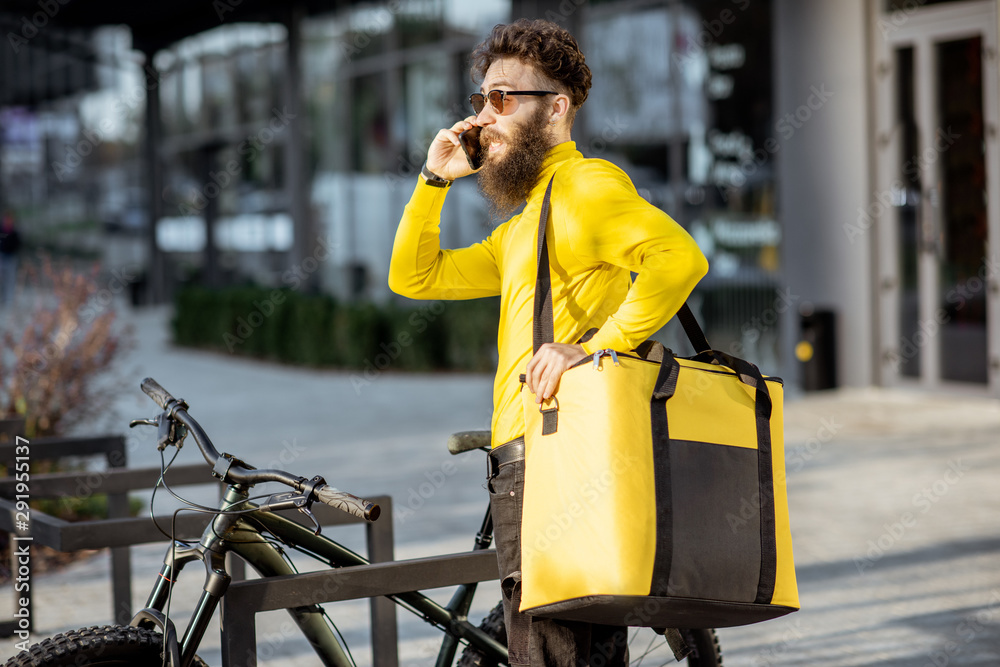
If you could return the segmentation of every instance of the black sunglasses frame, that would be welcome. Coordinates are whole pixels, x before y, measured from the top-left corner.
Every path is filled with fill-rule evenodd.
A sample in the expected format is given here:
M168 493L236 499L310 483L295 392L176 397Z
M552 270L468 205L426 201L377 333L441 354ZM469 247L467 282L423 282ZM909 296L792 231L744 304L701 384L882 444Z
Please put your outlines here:
M495 89L489 91L485 94L481 93L474 93L469 96L469 101L476 115L482 112L486 105L488 99L494 111L498 114L502 114L506 108L506 96L517 95L542 96L559 93L552 91L507 91ZM495 93L500 95L500 107L499 110L491 98Z

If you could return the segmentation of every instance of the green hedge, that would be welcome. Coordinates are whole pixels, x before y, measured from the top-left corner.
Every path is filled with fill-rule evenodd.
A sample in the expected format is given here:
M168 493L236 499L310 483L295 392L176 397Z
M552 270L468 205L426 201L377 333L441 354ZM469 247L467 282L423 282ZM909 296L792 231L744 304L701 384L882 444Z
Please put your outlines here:
M174 342L180 345L220 350L227 353L303 365L363 369L492 371L495 367L496 335L499 318L498 298L451 302L411 302L406 308L396 305L346 304L324 295L307 295L288 289L238 287L216 290L190 285L177 293L173 323Z

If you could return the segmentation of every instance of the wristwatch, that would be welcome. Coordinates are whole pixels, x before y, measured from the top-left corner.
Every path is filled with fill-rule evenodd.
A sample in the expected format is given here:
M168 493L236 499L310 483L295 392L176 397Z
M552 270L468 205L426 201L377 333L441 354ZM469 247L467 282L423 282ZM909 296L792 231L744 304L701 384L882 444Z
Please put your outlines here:
M435 174L428 169L426 161L421 169L421 174L427 184L432 186L445 188L451 185L452 181L443 178Z

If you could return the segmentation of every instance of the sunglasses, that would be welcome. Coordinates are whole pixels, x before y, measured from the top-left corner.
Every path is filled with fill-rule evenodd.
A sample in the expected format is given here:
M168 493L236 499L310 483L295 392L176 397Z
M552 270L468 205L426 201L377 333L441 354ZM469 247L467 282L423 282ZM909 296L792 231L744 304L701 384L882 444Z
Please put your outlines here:
M469 100L473 108L476 115L480 114L485 107L485 104L488 99L495 113L500 114L504 113L507 96L516 95L541 96L552 94L559 94L552 91L507 91L495 89L485 94L479 93L474 93L470 95Z

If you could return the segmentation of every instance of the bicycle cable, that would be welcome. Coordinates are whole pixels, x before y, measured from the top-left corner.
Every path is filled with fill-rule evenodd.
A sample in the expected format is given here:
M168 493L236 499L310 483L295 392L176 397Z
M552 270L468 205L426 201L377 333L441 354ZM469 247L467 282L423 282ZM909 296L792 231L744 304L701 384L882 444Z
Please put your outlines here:
M156 490L161 485L172 497L188 506L182 510L219 515L229 515L250 514L260 510L259 506L235 510L225 509L198 504L181 496L170 487L165 478L165 474L177 456L177 451L168 463L164 465L162 451L161 453L161 473L151 499L150 516L159 531L166 537L172 540L177 538L173 535L167 534L156 522L152 506ZM274 494L265 493L240 499L239 503L251 502L267 498ZM238 542L230 538L226 538L216 532L212 525L213 534L219 539L228 539L232 542ZM195 540L187 540L181 539L180 542L187 544ZM226 507L231 507L235 504L231 504Z
M160 453L161 461L160 473L150 498L150 518L159 532L170 540L171 562L175 561L177 544L182 543L188 546L194 540L181 540L176 537L177 531L176 520L181 511L187 511L216 514L240 514L254 512L257 508L249 508L242 510L225 510L200 505L182 497L171 489L165 478L167 472L173 464L180 451L176 450L168 463L162 450ZM154 511L156 492L162 486L173 498L189 506L176 509L171 516L171 525L169 534L162 529L156 519ZM164 611L164 638L166 635L165 630L170 618L170 611L174 587L171 581ZM267 497L271 494L263 494L248 498L241 502L251 501ZM164 644L162 667L167 667L167 650ZM225 539L217 533L212 525L213 534L220 539Z
M173 543L174 536L164 531L160 526L156 519L154 512L155 499L157 492L162 484L164 488L168 488L164 477L166 473L173 464L179 454L179 450L175 450L173 455L169 462L166 462L164 453L161 449L160 454L161 461L160 474L154 485L150 499L149 512L149 516L157 530L166 537Z
M176 523L178 515L184 511L222 515L231 515L250 514L260 511L259 507L231 510L201 505L181 496L172 489L167 482L165 476L179 454L178 448L167 463L163 450L160 452L161 462L161 470L150 499L150 517L158 531L170 540L171 548L171 562L176 556L176 547L178 542L188 545L194 540L183 540L176 537ZM169 534L162 529L156 520L154 509L156 493L161 485L172 497L189 506L176 509L172 514ZM281 545L291 548L319 562L324 562L317 556L296 545L284 541L268 531L264 525L257 522L263 530L257 533L275 549L294 573L299 574L298 569ZM322 605L316 604L319 612L336 633L353 667L358 667L343 633ZM394 596L386 596L433 625L438 625L430 619ZM173 590L172 584L168 593L164 614L165 626L169 621ZM260 494L240 500L240 504L270 497L274 494ZM240 542L229 537L224 537L215 532L214 522L210 525L214 535L219 539L235 543ZM166 667L167 652L164 646L162 667ZM331 563L327 563L330 567L336 567ZM254 517L248 517L252 522Z

